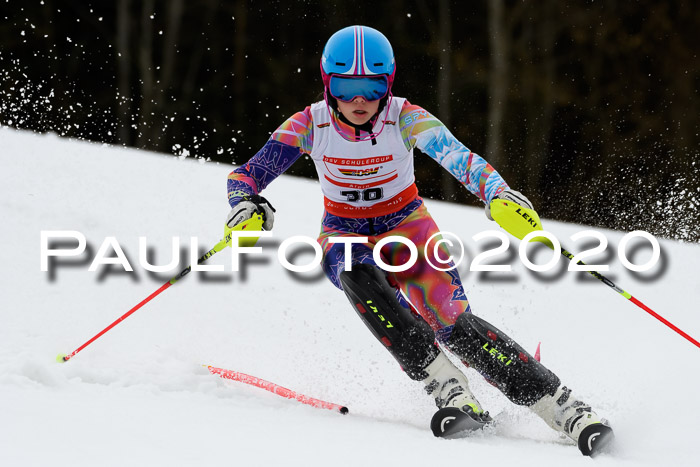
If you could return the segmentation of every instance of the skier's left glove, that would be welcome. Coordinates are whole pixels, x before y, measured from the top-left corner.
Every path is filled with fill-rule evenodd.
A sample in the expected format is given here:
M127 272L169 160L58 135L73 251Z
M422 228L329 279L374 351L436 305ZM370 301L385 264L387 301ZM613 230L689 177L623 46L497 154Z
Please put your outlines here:
M263 216L263 229L267 231L272 229L274 222L274 214L275 210L269 202L263 197L257 194L245 197L233 207L226 218L226 224L231 228L242 222L251 218L255 212Z
M493 198L497 199L501 199L513 202L523 207L530 209L534 209L532 204L527 197L518 191L508 188L498 194ZM486 216L489 220L494 220L491 215L490 208L490 204L486 204L485 208L485 212Z

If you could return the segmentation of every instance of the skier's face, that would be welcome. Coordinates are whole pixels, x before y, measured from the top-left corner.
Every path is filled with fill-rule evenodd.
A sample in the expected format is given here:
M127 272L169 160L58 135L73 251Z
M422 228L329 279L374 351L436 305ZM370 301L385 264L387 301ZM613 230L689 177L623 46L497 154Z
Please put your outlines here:
M338 99L338 109L348 121L356 125L361 125L367 123L378 111L380 100L368 101L361 96L357 96L351 102L344 102Z

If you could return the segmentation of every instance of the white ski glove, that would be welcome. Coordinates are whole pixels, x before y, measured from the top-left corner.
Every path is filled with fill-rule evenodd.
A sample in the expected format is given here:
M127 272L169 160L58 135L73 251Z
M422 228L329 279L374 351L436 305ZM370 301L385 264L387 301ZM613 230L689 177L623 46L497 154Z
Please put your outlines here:
M532 204L527 197L518 191L510 189L506 189L495 196L494 199L501 199L513 202L523 207L530 209L534 209ZM485 212L486 216L489 220L494 220L490 212L490 204L486 204L485 208Z
M251 218L254 213L262 214L263 218L263 229L267 231L272 229L274 222L274 214L275 210L269 202L264 197L257 195L252 195L243 198L240 202L233 207L226 218L226 224L231 228Z

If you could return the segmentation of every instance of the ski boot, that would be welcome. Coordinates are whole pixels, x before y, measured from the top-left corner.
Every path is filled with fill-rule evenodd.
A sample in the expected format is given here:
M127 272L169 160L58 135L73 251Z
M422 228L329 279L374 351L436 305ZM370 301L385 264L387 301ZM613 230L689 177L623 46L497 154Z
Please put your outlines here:
M547 395L531 406L530 409L542 418L551 428L563 433L577 443L579 449L584 456L595 456L600 453L608 450L614 438L613 431L606 420L598 416L589 405L575 398L565 386L560 386L553 396Z
M577 443L580 450L584 455L591 456L605 450L612 440L612 430L606 421L602 419L586 404L570 395L571 391L561 385L560 379L507 335L486 321L469 313L464 313L457 319L455 328L447 344L450 349L472 367L478 371L490 382L501 390L512 402L529 407L552 428L565 434Z
M435 402L439 409L431 420L431 430L436 437L451 438L458 438L466 436L472 431L480 429L492 420L488 413L483 410L480 404L470 390L467 379L452 363L442 351L437 358L424 370L429 376L423 381L427 393L435 398Z

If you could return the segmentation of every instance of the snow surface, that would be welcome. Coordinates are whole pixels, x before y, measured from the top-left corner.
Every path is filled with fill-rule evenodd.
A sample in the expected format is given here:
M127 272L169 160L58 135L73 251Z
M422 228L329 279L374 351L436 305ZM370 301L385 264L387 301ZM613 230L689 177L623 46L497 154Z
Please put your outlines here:
M138 236L147 236L157 265L169 262L172 236L180 237L186 254L191 237L198 237L201 248L210 248L218 241L226 212L225 179L232 167L0 128L0 206L2 255L0 309L0 465L335 465L539 465L698 465L700 350L585 273L543 274L553 280L537 280L512 253L495 259L513 265L514 273L463 273L463 280L474 311L515 338L532 353L542 341L542 361L613 424L617 435L617 453L590 460L526 409L514 405L470 369L472 388L496 421L493 427L468 439L449 441L434 438L427 427L435 408L418 383L410 380L359 320L343 295L315 271L296 278L277 263L276 244L294 234L316 238L322 206L317 182L282 176L264 192L277 209L274 238L265 242L263 256L247 265L246 275L231 272L229 249L207 262L226 266L226 273L194 273L177 283L65 364L56 363L55 355L72 351L156 289L175 274L149 274L139 264ZM661 240L664 265L639 278L623 268L614 253L623 233L607 231L609 254L598 257L612 266L607 276L697 339L700 335L699 245ZM348 405L350 416L314 408L208 374L203 363L248 373L317 398ZM429 209L443 230L460 234L472 256L481 246L470 237L494 226L479 209L427 200ZM84 233L92 251L78 258L61 258L53 273L40 271L40 232L44 230L76 230ZM106 236L115 236L136 272L126 273L111 265L89 273L89 264ZM544 225L573 250L569 236L587 227L544 220ZM649 252L641 249L635 262L643 263ZM306 263L312 256L303 252L296 261ZM184 254L176 274L190 262Z

